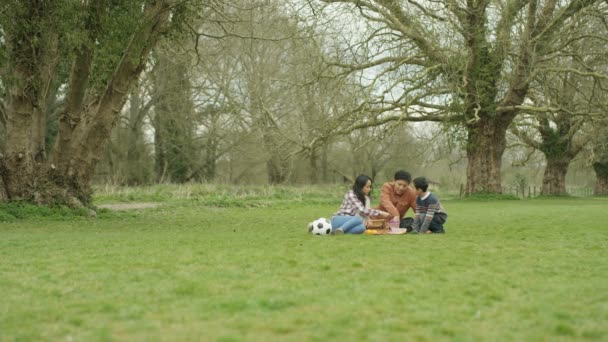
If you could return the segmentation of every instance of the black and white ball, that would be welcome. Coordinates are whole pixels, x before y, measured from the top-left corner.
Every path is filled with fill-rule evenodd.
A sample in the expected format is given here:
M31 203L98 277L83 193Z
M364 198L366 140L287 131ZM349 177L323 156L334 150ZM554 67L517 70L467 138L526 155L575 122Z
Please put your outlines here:
M331 223L325 218L320 218L311 222L308 226L308 230L311 234L318 235L326 235L331 234L332 228Z

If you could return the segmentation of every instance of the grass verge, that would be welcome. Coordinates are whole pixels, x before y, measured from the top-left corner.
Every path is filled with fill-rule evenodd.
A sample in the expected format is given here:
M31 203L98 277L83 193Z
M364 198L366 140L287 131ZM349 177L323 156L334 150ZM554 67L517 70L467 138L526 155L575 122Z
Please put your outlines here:
M0 225L0 340L125 340L202 340L223 341L246 340L385 340L602 340L608 336L608 266L607 199L540 199L532 201L444 201L449 215L445 236L313 236L306 234L306 224L314 218L331 216L339 204L342 195L330 204L292 203L287 205L208 207L195 200L168 200L165 206L122 214L110 213L102 219L68 217L61 219L25 218Z

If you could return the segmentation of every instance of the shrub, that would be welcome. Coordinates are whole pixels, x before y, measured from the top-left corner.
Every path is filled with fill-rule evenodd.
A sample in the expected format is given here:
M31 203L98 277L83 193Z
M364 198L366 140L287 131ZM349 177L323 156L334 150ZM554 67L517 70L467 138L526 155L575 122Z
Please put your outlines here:
M505 200L520 200L520 198L512 194L501 194L482 192L476 192L478 193L473 193L463 197L463 200L471 200L484 201Z
M40 206L22 202L0 203L0 222L7 222L21 219L32 218L57 218L61 219L65 218L88 217L90 211L86 208L73 209L66 206Z

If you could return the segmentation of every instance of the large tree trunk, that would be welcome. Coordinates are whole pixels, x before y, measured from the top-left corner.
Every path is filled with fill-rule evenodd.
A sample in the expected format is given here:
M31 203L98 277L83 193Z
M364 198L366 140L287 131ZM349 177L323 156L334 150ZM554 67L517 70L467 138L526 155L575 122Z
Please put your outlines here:
M72 120L82 117L82 89L77 89L86 84L86 78L71 79L69 85L70 93L67 97L67 112L62 115L56 148L61 148L53 153L57 165L45 161L44 138L41 126L45 121L46 111L40 105L47 102L48 89L56 70L56 45L53 41L54 32L44 32L42 23L53 22L52 11L42 2L32 5L30 13L24 13L25 17L14 19L31 24L7 33L6 41L11 52L8 57L11 74L8 86L7 125L7 146L5 155L0 155L0 200L24 200L42 204L60 203L75 206L90 204L90 184L96 165L110 136L110 132L131 88L145 64L149 53L168 21L169 15L169 5L167 1L153 1L144 6L144 23L133 35L104 92L87 113L86 120ZM86 56L81 56L80 64L73 67L74 72L88 70ZM37 46L38 41L45 42Z
M71 155L71 144L75 128L81 123L81 119L86 89L93 57L93 52L89 45L84 44L80 50L76 53L75 61L72 65L69 82L70 88L66 97L66 102L59 115L58 131L51 159L55 167L62 172L68 171L69 163L69 159Z
M547 158L547 164L544 173L541 194L544 195L562 195L566 194L566 185L565 179L571 159L562 157L563 158Z
M157 41L161 32L169 18L168 4L163 1L157 1L147 5L145 12L146 19L142 28L132 36L131 40L113 76L90 117L90 124L86 125L72 144L73 156L67 176L73 178L71 182L79 193L86 194L85 198L79 197L85 201L89 199L90 191L90 183L97 163L110 136L111 131L127 98L145 65L149 53Z
M9 55L9 62L8 69L11 73L7 84L8 100L6 111L7 120L6 125L7 134L6 139L7 143L5 155L0 155L0 175L3 185L1 198L15 200L28 199L32 194L34 183L36 166L36 160L40 146L41 133L39 127L41 119L38 115L42 114L37 108L38 104L43 103L45 99L40 99L42 87L38 65L34 62L43 60L45 54L42 39L43 34L38 25L25 25L24 29L6 32L6 42ZM32 4L23 13L39 23L43 21L42 13L49 9L43 4ZM36 42L30 42L31 37L37 37Z
M76 51L69 78L69 88L66 97L65 104L59 115L58 130L54 148L51 156L51 160L55 168L61 173L66 173L69 167L70 159L72 155L71 151L74 131L81 123L84 107L85 97L92 67L94 51L94 45L100 30L100 21L103 14L105 4L105 0L99 0L91 3L91 7L87 14L84 25L87 35L87 39L82 42Z
M497 120L481 118L476 124L468 127L468 133L467 156L468 160L467 169L467 183L466 190L467 194L487 192L496 193L502 193L501 178L501 170L502 158L506 145L506 130L508 125Z
M33 103L29 100L24 87L15 87L10 90L14 94L10 99L7 110L8 115L7 130L7 142L6 153L0 161L5 193L5 197L18 200L28 196L25 190L32 188L32 184L35 165L33 150L30 139L33 122ZM14 74L18 74L15 70Z
M599 196L604 196L608 195L608 161L603 163L597 162L592 165L596 174L596 181L594 189L594 195Z

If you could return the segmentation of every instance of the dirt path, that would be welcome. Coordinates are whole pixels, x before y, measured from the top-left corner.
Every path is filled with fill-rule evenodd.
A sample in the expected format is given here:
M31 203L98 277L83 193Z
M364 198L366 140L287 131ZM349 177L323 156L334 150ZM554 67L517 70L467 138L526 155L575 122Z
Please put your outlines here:
M153 208L157 207L161 205L160 203L148 202L144 203L127 203L107 204L103 204L96 207L100 208L104 208L117 211L126 210L140 209Z

